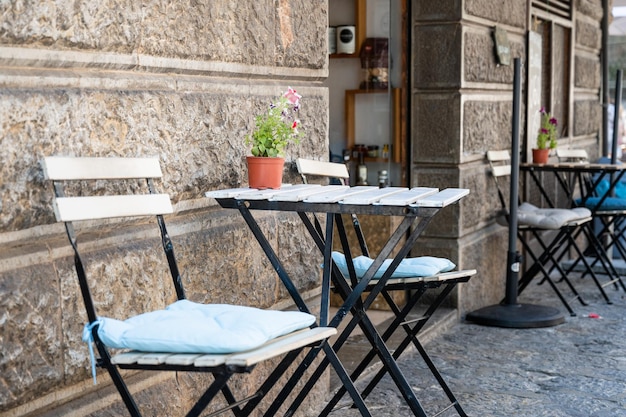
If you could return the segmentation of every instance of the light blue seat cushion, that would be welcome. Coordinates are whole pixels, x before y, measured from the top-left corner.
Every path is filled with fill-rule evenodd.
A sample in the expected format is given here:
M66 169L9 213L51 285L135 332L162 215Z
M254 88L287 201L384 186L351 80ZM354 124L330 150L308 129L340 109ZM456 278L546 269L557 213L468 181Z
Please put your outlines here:
M143 314L122 321L110 318L98 318L98 335L104 344L113 348L125 348L147 352L206 353L228 353L244 351L255 348L274 338L312 325L316 318L308 313L265 310L250 307L215 304L200 304L185 300L180 300L163 309ZM87 330L83 335L83 339L91 339Z
M410 258L403 259L393 273L392 278L422 277L435 275L442 272L447 272L452 270L457 266L448 259L426 256ZM373 259L365 256L360 256L353 259L353 261L357 278L362 278L367 270L373 262ZM349 275L346 258L342 252L332 252L332 259L345 277L349 277ZM388 268L392 261L391 259L387 259L374 275L374 279L380 279Z
M544 229L558 229L570 222L587 218L591 215L591 211L586 208L563 209L553 208L539 208L529 203L523 203L518 208L517 214L518 224Z

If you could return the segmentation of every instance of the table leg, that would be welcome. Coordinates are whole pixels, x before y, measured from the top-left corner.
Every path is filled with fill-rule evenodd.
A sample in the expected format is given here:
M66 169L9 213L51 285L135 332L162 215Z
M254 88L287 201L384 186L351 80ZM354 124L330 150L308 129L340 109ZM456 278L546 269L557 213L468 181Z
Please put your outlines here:
M350 298L356 295L360 301L360 296L379 267L397 245L404 234L417 218L406 217L402 223L390 238L383 249L357 286L351 290L344 288L345 282L341 275L336 275L335 282L345 300L344 304L335 317L331 321L331 325L338 325L349 308L353 313L353 318L342 334L340 344L344 341L358 323L372 346L372 351L380 357L385 369L384 373L388 372L415 416L426 416L425 411L398 366L396 358L400 356L392 355L385 344L389 336L381 337L369 319L366 312L369 307L376 297L384 288L386 282L402 259L407 256L415 242L430 220L430 217L420 219L419 223L400 250L383 276L374 286L364 302L355 302L352 304ZM344 251L350 266L351 260L350 251L342 221L339 217L336 222ZM431 368L436 378L439 376L438 380L443 381L439 373ZM428 357L423 349L419 349L425 354L424 358L428 364ZM327 413L333 405L329 405L322 414ZM332 346L336 351L340 346L336 344ZM349 268L351 276L355 273ZM434 366L431 361L429 367ZM350 276L352 282L354 277ZM444 391L449 392L444 387ZM454 400L454 404L459 404Z
M325 341L320 348L315 349L311 349L305 358L298 367L293 375L283 389L276 398L266 413L267 416L273 416L277 413L279 408L291 392L295 383L306 371L321 349L325 352L326 358L334 368L342 382L346 387L362 416L368 417L372 415L367 408L363 400L354 386L347 372L330 346ZM300 311L309 312L309 310L283 266L278 257L252 215L250 211L243 203L238 203L238 209L256 238L278 275L290 294ZM299 402L294 410L299 406ZM307 391L304 391L306 396Z

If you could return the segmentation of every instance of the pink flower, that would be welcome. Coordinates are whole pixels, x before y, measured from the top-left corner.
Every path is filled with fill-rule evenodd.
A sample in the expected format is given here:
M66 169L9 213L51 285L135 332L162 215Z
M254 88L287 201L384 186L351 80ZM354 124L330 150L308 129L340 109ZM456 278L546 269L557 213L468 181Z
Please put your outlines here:
M553 117L551 119L550 117L549 123L555 126L557 126L557 119Z
M299 100L302 96L298 94L297 94L296 90L295 90L290 87L288 87L288 91L284 93L283 97L287 99L289 103L295 106L299 106Z

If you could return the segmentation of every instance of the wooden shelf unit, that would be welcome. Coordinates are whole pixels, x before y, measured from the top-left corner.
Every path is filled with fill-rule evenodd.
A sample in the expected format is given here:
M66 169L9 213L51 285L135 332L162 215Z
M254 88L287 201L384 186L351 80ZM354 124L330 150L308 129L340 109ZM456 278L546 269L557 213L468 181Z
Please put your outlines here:
M347 149L353 149L355 142L355 130L356 126L355 105L356 95L365 94L387 94L391 93L391 111L392 135L390 155L392 162L397 163L402 163L401 157L402 153L401 144L401 109L402 89L398 88L393 88L389 89L345 90L345 118ZM366 157L364 161L379 162L387 162L387 158L374 158Z

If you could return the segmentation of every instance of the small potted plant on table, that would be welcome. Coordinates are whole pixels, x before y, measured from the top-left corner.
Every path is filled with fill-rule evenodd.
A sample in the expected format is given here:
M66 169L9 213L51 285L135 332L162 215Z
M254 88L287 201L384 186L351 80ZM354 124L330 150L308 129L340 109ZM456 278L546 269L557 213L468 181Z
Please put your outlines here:
M557 127L558 123L556 118L554 117L542 107L540 111L541 122L536 141L536 148L532 148L533 156L533 163L547 164L550 150L555 149L557 145Z
M300 122L296 117L300 107L300 95L290 86L287 91L280 96L277 101L271 103L267 112L257 116L255 120L255 127L252 133L246 136L246 144L251 146L251 156L247 156L249 183L250 188L265 189L277 189L281 187L284 162L284 149L290 142L298 143L304 132L299 131Z

